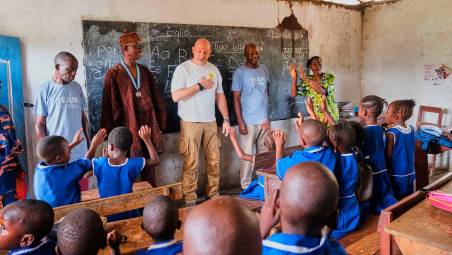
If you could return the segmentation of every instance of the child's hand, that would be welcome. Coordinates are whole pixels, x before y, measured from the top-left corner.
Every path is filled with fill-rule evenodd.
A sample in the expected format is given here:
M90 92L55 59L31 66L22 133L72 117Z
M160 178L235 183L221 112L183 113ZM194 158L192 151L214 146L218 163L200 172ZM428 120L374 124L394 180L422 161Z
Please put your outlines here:
M295 64L292 63L289 68L289 73L292 78L292 79L296 80L297 78L297 74Z
M107 241L110 248L115 249L119 249L120 244L125 242L127 239L125 235L120 234L117 230L113 230L107 234Z
M275 144L276 148L280 148L284 147L285 142L286 144L287 137L286 133L283 130L279 129L272 133L272 135L274 140L275 140Z
M302 124L304 120L304 116L301 113L300 111L297 115L296 121L295 122L297 131L299 132Z
M279 196L279 190L277 189L272 196L268 197L265 198L264 204L261 210L260 221L259 220L260 226L261 236L264 240L268 234L273 226L274 226L279 222L280 216L280 212L279 208L276 207L276 202Z
M138 133L142 140L143 139L145 141L150 140L151 138L152 133L151 128L146 125L142 125Z
M308 113L309 114L311 119L317 119L317 117L314 110L313 102L311 97L307 97L305 101L305 103Z
M97 133L92 139L92 145L96 147L100 145L105 139L107 137L107 133L106 129L102 128Z
M72 146L72 147L77 145L81 143L84 139L83 130L81 127L75 134L71 144Z
M102 153L103 157L107 157L108 158L109 157L108 150L108 144L107 147L103 148Z

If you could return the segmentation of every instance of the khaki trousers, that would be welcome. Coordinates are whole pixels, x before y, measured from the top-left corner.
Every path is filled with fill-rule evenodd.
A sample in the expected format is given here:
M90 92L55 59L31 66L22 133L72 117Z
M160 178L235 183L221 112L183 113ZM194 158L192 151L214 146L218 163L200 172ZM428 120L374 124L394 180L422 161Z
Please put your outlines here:
M240 144L242 149L244 153L252 155L255 154L265 152L268 150L264 145L265 140L269 129L262 128L262 125L257 124L255 125L247 125L247 129L248 133L247 135L240 135ZM252 162L242 160L240 164L240 176L241 186L244 190L249 185L252 180L253 176L252 166ZM253 153L253 149L255 149L255 153Z
M217 126L215 121L211 122L189 122L181 120L180 143L180 152L183 158L183 175L182 182L185 201L192 201L197 199L197 194L196 194L198 178L198 163L200 146L202 145L206 162L207 184L206 192L208 197L212 197L218 195L220 174L219 165L220 154L219 149L219 142L217 134Z

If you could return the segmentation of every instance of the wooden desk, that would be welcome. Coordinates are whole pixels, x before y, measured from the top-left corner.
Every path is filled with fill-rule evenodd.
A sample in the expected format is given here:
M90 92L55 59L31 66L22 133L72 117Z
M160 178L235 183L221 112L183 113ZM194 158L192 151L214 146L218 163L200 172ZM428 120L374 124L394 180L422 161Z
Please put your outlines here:
M429 149L427 152L421 150L421 145L422 143L418 140L416 140L415 153L415 158L414 162L415 164L416 184L416 188L418 191L429 184L429 178L428 161L427 154L437 154L445 152L451 150L450 148L436 144L430 144Z
M430 204L425 198L419 203L391 223L385 229L385 231L393 236L399 248L403 254L419 254L423 255L438 254L452 254L452 213L440 209L432 206ZM439 189L448 193L452 193L452 181L449 182Z
M81 200L82 202L92 200L99 199L99 193L98 189L89 189L91 190L82 191L81 194ZM133 184L132 189L133 191L131 192L134 192L149 188L153 188L152 187L148 182L144 181L142 182L137 182Z

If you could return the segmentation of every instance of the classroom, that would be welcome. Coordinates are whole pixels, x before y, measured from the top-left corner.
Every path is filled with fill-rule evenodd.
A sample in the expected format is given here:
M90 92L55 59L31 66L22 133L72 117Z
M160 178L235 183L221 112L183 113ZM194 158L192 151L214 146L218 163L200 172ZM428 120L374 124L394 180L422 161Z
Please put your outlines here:
M0 254L25 251L31 254L68 254L77 240L60 241L57 237L70 223L71 215L86 219L92 229L101 218L103 228L79 231L101 232L99 243L85 243L80 246L93 248L77 254L183 254L197 254L417 254L448 254L452 252L452 201L452 75L452 18L448 12L452 7L452 0L398 0L166 0L104 0L54 1L0 0L0 162L1 226L8 225L7 211L21 211L28 218L27 212L52 209L54 217L49 217L53 230L29 241L25 231L22 240L0 246ZM195 236L212 235L214 227L231 229L231 234L212 238L211 245L197 244ZM153 236L151 228L169 223L168 217L175 218L172 235L164 238ZM311 196L304 195L310 185L305 178L313 178L319 182ZM314 196L325 200L322 211L311 201ZM329 200L334 212L320 222ZM315 237L314 246L303 244L310 235ZM139 253L152 247L164 253ZM227 243L232 235L245 243ZM313 229L295 231L295 226ZM163 251L177 246L178 251ZM306 214L292 212L298 208ZM145 218L158 215L158 220ZM308 175L308 169L318 174Z

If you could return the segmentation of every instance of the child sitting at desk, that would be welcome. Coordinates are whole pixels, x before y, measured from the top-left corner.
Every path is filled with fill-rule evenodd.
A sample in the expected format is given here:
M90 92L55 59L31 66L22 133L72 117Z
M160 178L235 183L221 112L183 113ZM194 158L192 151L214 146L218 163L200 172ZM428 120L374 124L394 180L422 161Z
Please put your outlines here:
M34 192L37 199L46 201L53 207L61 206L80 202L81 196L79 182L88 171L92 169L92 165L91 160L94 156L96 149L106 137L106 129L101 129L93 138L85 159L80 159L70 162L71 150L83 141L82 133L82 129L79 129L70 145L63 136L47 136L38 141L37 148L37 155L42 161L35 167L34 182Z
M180 228L181 224L179 217L178 209L175 203L167 196L159 195L152 200L144 209L143 214L143 221L142 226L145 232L150 236L151 236L154 242L148 249L137 251L135 255L174 255L182 252L182 241L176 241L174 237L176 230Z
M103 198L125 194L132 192L133 183L143 169L147 166L154 166L159 164L159 159L157 153L151 140L151 129L147 126L142 126L138 133L140 137L145 143L151 159L146 159L142 157L128 158L127 155L132 145L133 139L132 135L129 129L125 127L118 127L113 129L108 136L108 144L107 151L108 157L97 158L93 159L93 170L98 182L99 197ZM114 221L137 216L136 210L129 212L125 212L109 216L108 221Z
M412 115L415 104L414 100L396 100L389 104L386 116L386 121L389 126L386 135L386 158L388 169L390 175L395 197L400 199L413 193L414 189L415 174L414 167L415 136L415 132L413 127L406 124L406 122Z
M8 254L13 255L18 254L51 255L55 255L55 243L47 239L46 236L51 231L54 220L54 215L52 207L46 202L38 200L21 200L7 205L0 213L0 224L1 228L0 243L0 250L11 250Z
M337 241L328 238L328 230L327 226L331 227L334 223L337 215L336 207L338 198L338 184L332 172L323 165L317 162L306 162L295 165L288 169L281 185L280 192L275 192L273 196L266 199L263 207L261 211L260 224L261 236L264 238L262 255L293 254L346 254L343 248ZM265 239L268 235L270 231L280 220L282 228L282 233L277 233Z

